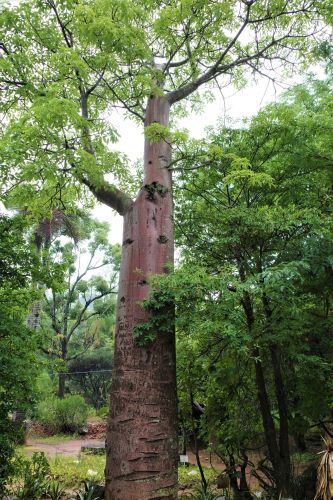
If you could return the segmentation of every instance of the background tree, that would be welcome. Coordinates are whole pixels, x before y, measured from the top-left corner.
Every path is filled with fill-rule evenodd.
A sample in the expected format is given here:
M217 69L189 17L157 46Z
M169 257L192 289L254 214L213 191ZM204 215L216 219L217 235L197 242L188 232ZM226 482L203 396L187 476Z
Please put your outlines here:
M81 185L87 186L98 200L124 215L124 232L117 333L115 351L110 432L108 437L107 498L119 498L120 490L123 496L144 499L158 494L175 498L177 446L174 334L170 329L148 346L138 348L133 341L133 329L150 318L149 312L138 305L149 293L149 275L165 272L166 264L173 260L171 177L168 167L172 143L178 140L168 129L170 108L191 95L201 86L218 80L220 86L231 79L241 84L247 80L246 71L264 74L276 64L294 64L294 54L306 55L308 61L312 38L317 31L320 3L308 0L290 2L252 0L248 1L192 2L174 1L167 5L153 1L144 4L136 1L114 3L98 0L83 4L45 0L38 3L27 1L14 10L5 10L2 15L1 28L3 35L0 84L4 97L1 107L8 124L2 138L4 196L9 200L14 193L33 210L42 211L46 205L61 208L82 192ZM139 180L143 185L135 201L120 189L127 179L121 156L109 150L108 144L116 135L105 118L106 113L116 106L122 106L145 126L144 178ZM106 173L112 173L118 180L117 188L105 179Z
M41 288L50 283L50 271L51 273L51 280L60 279L64 268L58 264L50 266L49 255L52 242L56 237L65 236L69 237L76 243L80 237L79 230L79 221L78 217L84 217L83 211L78 211L74 214L68 214L58 209L54 209L49 217L34 220L33 216L31 222L32 226L31 231L31 242L35 247L36 251L40 258L40 267L45 271L40 273L41 277L43 276L43 283L35 283L36 288ZM33 304L27 320L28 326L32 331L39 327L39 320L42 304L41 299ZM27 212L27 216L32 215ZM20 209L24 213L24 209Z
M49 258L66 269L63 283L53 282L50 290L45 291L44 314L41 321L41 329L45 337L43 351L55 362L54 366L59 370L59 380L58 397L63 398L65 394L65 384L69 361L79 358L97 343L99 338L98 325L94 319L113 314L115 306L115 300L109 295L116 294L119 262L119 245L112 246L108 244L108 224L85 220L86 241L83 240L76 246L71 243L62 244L58 238L49 249ZM94 272L103 272L103 275L93 275Z
M272 470L263 463L261 468L268 480L266 487L274 486L279 494L292 494L289 434L297 429L306 429L328 417L332 389L328 372L332 351L329 333L331 327L330 286L332 241L331 234L332 219L331 215L332 197L330 168L332 153L330 145L331 81L296 87L280 104L270 106L253 119L248 129L221 129L218 133L212 132L207 142L194 141L188 152L182 154L182 170L178 182L177 229L191 283L192 292L186 291L193 298L198 295L197 316L193 304L181 324L190 336L197 328L200 334L209 332L211 337L207 342L217 354L218 368L208 355L210 366L214 371L221 369L228 373L230 360L236 365L239 356L256 387L267 451ZM178 311L188 312L186 295L182 293ZM314 397L317 401L316 410L310 400ZM325 379L320 389L317 381ZM228 412L234 416L229 403ZM200 266L195 275L196 266L199 261ZM305 383L309 391L306 397ZM234 385L237 378L231 377Z
M23 429L15 426L14 418L15 412L26 411L34 397L33 392L34 384L39 368L37 352L39 343L37 333L33 334L26 328L26 316L32 301L38 296L30 288L32 277L37 271L37 259L34 253L27 243L27 227L22 217L11 217L0 215L0 348L0 491L4 493L6 480L13 470L12 457L17 443L21 441L24 433Z
M111 382L112 360L112 355L109 348L105 347L99 347L69 362L69 387L75 391L80 393L84 396L88 403L92 405L97 409L107 405Z

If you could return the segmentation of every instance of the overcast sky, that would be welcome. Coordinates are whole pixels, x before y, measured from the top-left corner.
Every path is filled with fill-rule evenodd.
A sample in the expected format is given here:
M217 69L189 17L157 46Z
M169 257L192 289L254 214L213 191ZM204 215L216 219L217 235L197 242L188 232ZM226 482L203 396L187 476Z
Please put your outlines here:
M218 119L222 118L234 120L241 120L252 116L257 113L260 108L271 102L276 100L287 87L305 78L296 75L282 86L275 86L265 78L259 78L257 82L251 82L243 89L239 91L230 86L223 90L223 98L218 90L215 91L215 101L207 105L203 113L195 115L191 114L188 118L184 119L179 122L179 127L188 129L192 137L198 138L203 136L205 132L205 128L209 126L216 126ZM112 122L116 127L120 135L120 139L115 148L127 154L132 161L142 158L143 152L143 127L139 127L132 121L126 118L121 112L116 112L112 117ZM100 220L109 222L111 227L110 234L110 239L111 243L121 243L122 239L122 217L117 214L105 205L97 204L93 212L94 216Z

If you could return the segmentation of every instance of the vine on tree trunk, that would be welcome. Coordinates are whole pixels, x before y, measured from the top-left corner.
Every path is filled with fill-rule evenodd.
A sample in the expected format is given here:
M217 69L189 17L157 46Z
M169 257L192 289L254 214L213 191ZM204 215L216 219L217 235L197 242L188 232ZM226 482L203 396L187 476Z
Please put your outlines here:
M155 193L159 193L162 198L164 198L168 192L168 188L167 188L158 182L155 182L155 181L150 184L146 184L145 183L144 188L147 192L146 197L149 201L154 201L155 199Z
M144 347L153 342L159 333L171 333L174 329L174 299L173 294L169 291L163 291L160 289L153 289L150 294L149 298L142 302L142 307L148 311L151 315L148 321L144 323L135 326L133 330L133 335L135 343L138 347Z

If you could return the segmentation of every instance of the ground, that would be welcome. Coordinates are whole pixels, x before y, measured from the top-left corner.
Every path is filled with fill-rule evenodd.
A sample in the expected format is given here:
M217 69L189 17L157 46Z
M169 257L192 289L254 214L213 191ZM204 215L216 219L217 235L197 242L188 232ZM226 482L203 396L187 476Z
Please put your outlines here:
M83 480L93 480L102 483L104 478L105 459L103 450L105 439L106 424L100 419L93 419L89 422L88 433L85 437L79 436L58 435L54 436L45 436L40 428L33 427L30 431L25 445L21 450L30 457L34 452L43 451L50 461L52 476L61 482L62 486L73 491L81 486ZM179 496L184 497L190 497L192 491L200 485L200 475L196 463L196 458L193 452L188 449L187 454L189 459L190 467L180 467L179 474L180 491ZM216 488L216 478L225 468L221 460L215 455L206 450L200 450L200 459L205 471L206 478L212 486ZM309 457L302 456L294 458L294 469L299 475L309 464ZM252 476L250 467L246 469L248 483L254 491L259 489L256 479ZM82 452L82 447L90 447L102 447L100 455ZM250 457L256 462L260 457Z

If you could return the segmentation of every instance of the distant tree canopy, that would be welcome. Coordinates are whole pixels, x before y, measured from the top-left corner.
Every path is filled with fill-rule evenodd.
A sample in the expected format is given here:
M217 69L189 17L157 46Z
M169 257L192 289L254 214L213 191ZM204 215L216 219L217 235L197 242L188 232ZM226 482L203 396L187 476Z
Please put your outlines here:
M63 269L63 275L62 280L55 280L46 287L40 325L43 336L43 343L42 350L47 355L51 367L59 371L59 387L58 396L63 397L65 393L65 384L68 362L78 358L100 344L103 330L100 319L109 317L114 321L120 254L119 245L109 245L108 240L108 225L86 217L80 222L84 227L80 241L75 244L69 241L64 242L59 238L53 239L47 251L47 262L53 263L48 266L56 266ZM109 345L111 341L111 331L108 335Z

